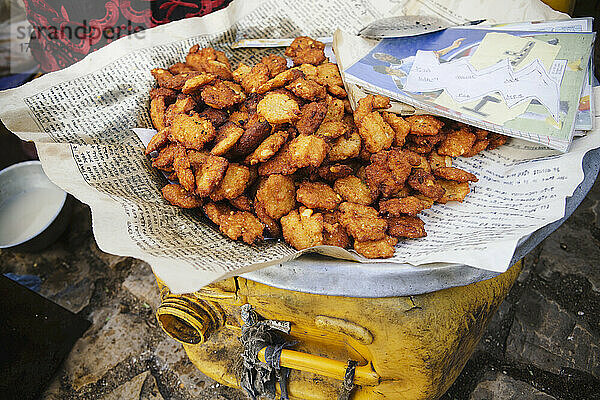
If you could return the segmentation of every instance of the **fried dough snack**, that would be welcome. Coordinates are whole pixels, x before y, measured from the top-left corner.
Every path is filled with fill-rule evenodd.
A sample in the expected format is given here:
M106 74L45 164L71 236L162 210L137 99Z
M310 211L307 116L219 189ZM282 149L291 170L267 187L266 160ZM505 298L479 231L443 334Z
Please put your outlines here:
M371 207L353 203L345 202L339 206L341 213L340 222L346 229L348 233L358 241L374 240L378 240L384 237L387 229L387 223L384 218L379 217L378 211Z
M406 215L407 216L392 217L388 218L387 221L389 225L388 233L392 236L400 238L400 237L409 238L416 238L425 237L426 233L424 229L424 224L422 220L416 216L412 216Z
M340 211L336 211L334 212L329 212L323 213L323 244L345 248L349 247L351 243L346 231L339 221Z
M273 219L277 220L288 213L295 207L296 201L296 192L294 182L291 177L283 175L274 174L269 176L260 183L256 195L256 203L260 203L263 207L267 215Z
M452 166L452 157L472 157L482 151L496 148L507 141L505 136L429 115L416 115L405 118L389 112L390 99L379 95L368 95L359 101L353 113L337 65L326 60L323 43L307 37L297 37L285 52L295 65L289 69L285 58L274 54L263 57L256 65L239 64L234 70L224 52L194 45L184 60L168 68L155 68L151 72L158 86L150 90L150 119L157 131L145 150L153 165L173 181L162 188L163 197L168 203L181 208L202 210L226 237L252 245L266 237L281 237L298 250L320 245L329 245L352 249L366 258L392 258L397 241L425 237L425 223L417 216L437 204L464 200L470 191L469 184L478 180L475 174Z
M283 93L269 93L257 104L257 111L258 115L264 117L270 124L279 124L288 123L297 120L300 116L300 110L297 102L289 96Z
M372 204L374 197L375 197L367 185L359 178L355 176L346 176L348 177L341 178L335 181L334 185L334 189L345 201L358 204L367 205Z
M293 210L281 219L282 230L284 239L295 248L299 250L323 244L323 218L321 213L315 213L310 209L301 208L300 210Z
M341 197L327 184L322 182L302 182L297 190L296 195L297 201L308 208L315 209L328 210L330 211L335 210L341 201Z
M296 38L286 50L285 55L292 58L294 65L309 64L318 65L322 63L326 58L324 54L324 44L309 37L303 36Z
M362 255L367 258L389 258L393 257L395 249L394 248L398 241L399 240L395 238L387 235L383 238L378 240L366 241L361 242L357 241L354 244L354 249L358 253Z

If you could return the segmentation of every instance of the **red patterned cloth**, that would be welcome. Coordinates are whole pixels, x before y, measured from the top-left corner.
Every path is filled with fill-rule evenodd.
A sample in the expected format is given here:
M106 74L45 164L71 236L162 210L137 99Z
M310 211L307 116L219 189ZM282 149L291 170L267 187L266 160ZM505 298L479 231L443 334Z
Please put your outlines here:
M42 72L48 72L64 68L82 59L86 55L123 36L158 25L185 18L205 15L224 7L232 0L92 0L88 1L76 0L24 0L27 17L33 28L31 33L30 48L34 57L39 63Z

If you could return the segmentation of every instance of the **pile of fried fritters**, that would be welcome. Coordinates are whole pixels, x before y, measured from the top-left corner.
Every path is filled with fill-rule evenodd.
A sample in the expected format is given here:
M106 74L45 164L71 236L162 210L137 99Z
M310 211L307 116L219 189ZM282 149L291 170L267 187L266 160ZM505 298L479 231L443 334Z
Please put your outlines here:
M384 110L390 107L389 98L371 94L361 100L352 112L337 66L325 59L324 44L307 37L297 37L285 52L295 66L288 68L286 58L271 54L252 67L241 63L234 71L223 52L194 45L183 63L177 63L167 69L157 68L151 71L159 86L150 91L150 112L152 121L158 132L147 146L146 155L155 155L151 165L169 174L169 180L178 182L162 187L163 197L172 204L184 208L201 208L228 238L252 244L266 237L283 238L297 250L324 244L353 249L367 258L392 258L398 238L417 238L426 236L424 224L417 214L437 202L462 201L470 191L468 182L478 181L474 174L451 166L453 156L470 157L483 150L496 148L506 141L507 137L428 115L416 115L404 118Z

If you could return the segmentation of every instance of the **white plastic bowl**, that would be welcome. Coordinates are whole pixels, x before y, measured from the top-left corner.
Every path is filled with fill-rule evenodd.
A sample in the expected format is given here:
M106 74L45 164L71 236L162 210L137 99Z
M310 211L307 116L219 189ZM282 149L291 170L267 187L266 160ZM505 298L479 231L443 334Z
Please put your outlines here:
M46 247L55 241L65 229L69 221L72 202L66 192L52 183L44 173L40 161L27 161L9 166L0 172L0 249L10 248L19 251L38 251Z

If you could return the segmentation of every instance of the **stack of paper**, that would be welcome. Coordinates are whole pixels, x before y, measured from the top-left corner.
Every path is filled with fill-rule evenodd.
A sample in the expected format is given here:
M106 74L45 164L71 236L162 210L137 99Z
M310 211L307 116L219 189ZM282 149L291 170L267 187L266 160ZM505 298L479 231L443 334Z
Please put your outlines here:
M450 28L444 31L418 36L371 41L341 32L337 32L334 45L339 62L344 68L344 78L347 84L360 86L366 91L384 94L421 112L436 114L492 131L538 143L563 152L567 151L576 132L580 135L593 128L591 97L592 73L591 54L595 36L592 30L592 18L543 22Z

